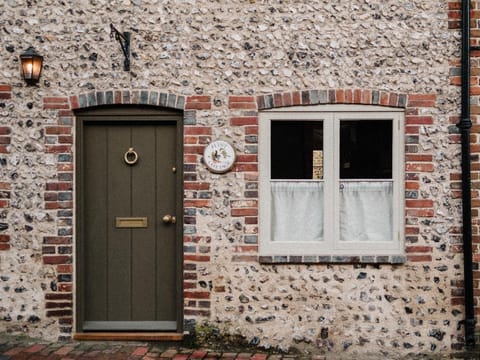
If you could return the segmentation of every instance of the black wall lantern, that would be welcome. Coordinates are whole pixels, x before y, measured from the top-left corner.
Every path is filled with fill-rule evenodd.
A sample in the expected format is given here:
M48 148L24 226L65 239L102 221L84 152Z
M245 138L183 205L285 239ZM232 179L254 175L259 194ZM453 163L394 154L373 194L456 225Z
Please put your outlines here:
M23 77L27 84L32 85L38 82L41 74L43 62L43 57L36 52L34 48L30 46L25 52L20 55L22 70Z

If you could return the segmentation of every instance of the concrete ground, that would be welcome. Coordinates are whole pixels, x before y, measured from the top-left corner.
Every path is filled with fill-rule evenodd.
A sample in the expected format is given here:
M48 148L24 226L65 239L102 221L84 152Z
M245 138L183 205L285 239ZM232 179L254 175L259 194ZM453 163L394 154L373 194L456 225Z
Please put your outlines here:
M337 354L333 353L325 354L287 354L269 353L248 349L226 349L222 350L190 349L171 343L151 342L76 341L61 343L48 343L23 336L13 336L0 333L0 360L15 359L40 359L59 360L82 359L125 359L134 360L163 359L186 360L190 359L203 360L217 359L242 360L286 360L290 359L329 360L369 360L412 359L435 360L449 359L480 360L480 352L428 355L414 355L404 358L394 356L372 355Z

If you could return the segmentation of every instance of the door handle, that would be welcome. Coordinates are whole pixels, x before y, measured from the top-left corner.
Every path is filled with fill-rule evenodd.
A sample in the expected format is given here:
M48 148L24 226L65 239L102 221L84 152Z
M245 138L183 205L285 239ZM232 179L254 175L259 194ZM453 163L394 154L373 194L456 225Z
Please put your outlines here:
M166 224L170 224L168 223L175 224L176 222L176 217L168 214L163 216L162 221Z

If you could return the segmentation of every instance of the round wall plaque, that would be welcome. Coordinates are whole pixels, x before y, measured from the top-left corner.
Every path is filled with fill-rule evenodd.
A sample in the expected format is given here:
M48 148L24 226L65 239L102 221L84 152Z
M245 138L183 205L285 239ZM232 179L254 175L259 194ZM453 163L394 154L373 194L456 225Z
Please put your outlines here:
M224 173L228 171L233 167L235 160L235 152L231 144L226 141L219 140L211 142L205 149L203 157L204 158L204 162L210 171L216 173Z

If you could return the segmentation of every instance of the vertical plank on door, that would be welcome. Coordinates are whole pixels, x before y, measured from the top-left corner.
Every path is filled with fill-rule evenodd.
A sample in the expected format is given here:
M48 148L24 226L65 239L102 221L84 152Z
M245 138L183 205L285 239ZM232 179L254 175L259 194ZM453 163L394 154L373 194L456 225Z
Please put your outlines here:
M84 181L83 188L88 190L83 195L85 205L84 220L87 225L84 230L84 237L90 241L85 242L84 255L85 292L84 297L85 320L107 320L107 264L105 260L107 256L107 234L106 230L107 218L107 184L108 174L103 175L107 166L107 127L102 125L87 123L84 129L84 147L83 151L84 163L89 165L84 168Z
M176 274L183 269L176 269L176 258L170 254L176 254L176 238L175 234L176 224L164 224L160 222L157 237L157 287L157 311L159 320L175 320L176 316L177 293ZM172 172L173 167L178 167L183 164L176 164L176 128L175 123L166 123L156 128L156 144L157 160L156 174L157 182L156 186L157 196L158 212L161 219L165 214L176 215L176 173ZM182 218L176 220L182 222Z
M156 231L159 219L156 210L155 167L160 159L156 159L155 144L155 126L143 124L132 127L132 144L139 156L139 162L131 167L132 179L132 216L148 217L148 228L132 229L132 282L131 286L132 298L132 320L139 321L143 320L148 321L156 320L156 310L155 277L157 276L155 267Z
M131 320L132 305L131 300L132 295L130 286L132 273L131 266L131 236L132 230L127 228L115 228L115 217L131 217L131 197L126 195L130 194L131 186L131 167L124 162L124 155L131 145L131 126L116 125L109 128L108 133L108 162L107 166L108 182L108 260L108 321L122 321Z

